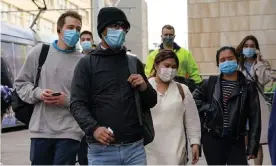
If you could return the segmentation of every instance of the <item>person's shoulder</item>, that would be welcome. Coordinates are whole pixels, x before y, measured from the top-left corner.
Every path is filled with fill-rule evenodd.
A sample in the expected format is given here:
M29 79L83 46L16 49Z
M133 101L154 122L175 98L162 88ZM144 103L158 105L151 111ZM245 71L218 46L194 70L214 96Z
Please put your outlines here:
M186 55L191 54L191 52L187 49L183 47L180 47L179 51L178 52L183 54Z
M132 56L137 57L137 55L132 53L128 51L127 50L126 54Z
M160 49L157 49L153 51L147 56L154 57L159 53Z
M42 49L43 45L41 42L40 44L38 44L32 47L30 51L30 53L39 53L39 55Z
M185 85L185 84L174 81L172 82L177 85L177 84L181 86L185 94L187 94L189 91L190 93L190 91L187 85Z
M88 64L88 61L89 63L92 57L93 59L93 56L92 56L88 54L89 55L82 55L80 59L80 63L84 64Z
M39 44L38 44L32 47L28 53L28 57L26 58L31 58L32 59L33 58L38 60L39 57L41 53L43 44L41 43Z
M74 57L76 59L80 59L84 57L85 55L78 51L76 51L72 53L72 57Z

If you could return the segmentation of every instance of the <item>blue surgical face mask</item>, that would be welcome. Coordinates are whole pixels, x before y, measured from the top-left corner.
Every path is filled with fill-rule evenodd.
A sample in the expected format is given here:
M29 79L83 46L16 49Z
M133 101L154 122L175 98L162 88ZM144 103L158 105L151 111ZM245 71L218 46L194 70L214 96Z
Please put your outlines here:
M125 41L126 32L125 32L121 29L117 30L109 28L107 28L107 35L103 37L106 43L112 48L118 48L122 46Z
M162 38L163 42L164 43L168 45L172 45L174 42L174 36L165 36Z
M243 48L243 52L242 52L245 57L248 58L252 58L256 53L256 49L254 48Z
M75 47L75 46L79 40L80 34L78 31L74 30L64 30L63 40L66 44L67 46L71 47Z
M225 74L231 74L235 72L236 71L238 66L237 61L226 61L224 62L219 64L219 68L222 73Z
M91 41L84 41L80 43L82 47L82 48L84 51L88 51L92 50L92 45Z

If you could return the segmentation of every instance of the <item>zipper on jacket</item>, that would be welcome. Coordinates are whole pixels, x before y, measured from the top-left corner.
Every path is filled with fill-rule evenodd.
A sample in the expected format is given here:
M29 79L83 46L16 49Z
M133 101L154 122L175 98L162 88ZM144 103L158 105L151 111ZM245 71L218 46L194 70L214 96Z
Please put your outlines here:
M213 95L213 96L217 102L222 112L222 116L223 114L223 109L221 105L215 95ZM224 125L223 121L224 119L222 117L222 125ZM223 136L223 131L221 134L222 138ZM224 126L221 127L224 129Z
M242 87L240 94L241 92L241 98L240 111L239 121L238 126L237 135L236 139L238 140L239 136L240 125L241 115L242 110L242 106L244 102L243 101L243 89Z

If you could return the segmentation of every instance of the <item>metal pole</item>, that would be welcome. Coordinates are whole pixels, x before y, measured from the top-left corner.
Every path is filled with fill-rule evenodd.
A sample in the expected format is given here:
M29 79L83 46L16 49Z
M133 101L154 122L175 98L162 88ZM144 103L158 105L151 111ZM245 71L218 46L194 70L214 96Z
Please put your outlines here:
M97 17L99 12L102 7L104 7L104 0L91 0L91 6L92 4L91 8L93 9L93 12L91 12L93 24L91 24L91 29L93 33L94 39L95 44L99 44L101 41L100 37L98 36L97 27Z
M37 23L36 22L40 16L41 14L45 9L46 8L42 8L38 11L40 12L37 14L30 27L32 30L33 26Z

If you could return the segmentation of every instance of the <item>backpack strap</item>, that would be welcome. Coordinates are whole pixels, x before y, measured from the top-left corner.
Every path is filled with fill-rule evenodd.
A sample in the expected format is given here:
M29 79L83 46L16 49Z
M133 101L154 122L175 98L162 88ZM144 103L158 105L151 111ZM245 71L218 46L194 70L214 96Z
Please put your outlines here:
M137 57L129 54L126 54L126 55L128 59L128 67L131 75L132 74L137 74ZM134 89L135 101L137 109L138 117L140 125L143 125L142 116L142 111L140 99L140 95L138 90L136 89Z
M39 65L38 65L36 77L34 86L33 90L34 89L37 87L38 87L38 85L41 73L42 67L44 64L46 60L50 46L51 45L43 44L42 47L42 49L40 53L39 60Z

